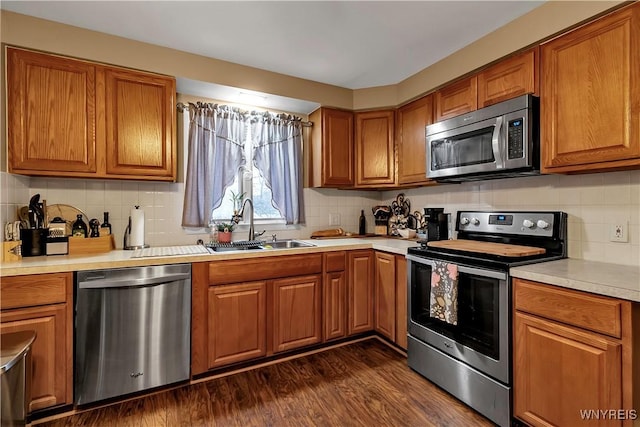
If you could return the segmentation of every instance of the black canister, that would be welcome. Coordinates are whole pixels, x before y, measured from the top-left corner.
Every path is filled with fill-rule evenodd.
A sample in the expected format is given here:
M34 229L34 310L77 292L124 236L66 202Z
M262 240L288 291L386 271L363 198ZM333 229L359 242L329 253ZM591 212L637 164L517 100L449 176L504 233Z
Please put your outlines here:
M40 228L38 229L20 229L20 235L22 248L21 249L23 257L46 255L46 240L50 229Z

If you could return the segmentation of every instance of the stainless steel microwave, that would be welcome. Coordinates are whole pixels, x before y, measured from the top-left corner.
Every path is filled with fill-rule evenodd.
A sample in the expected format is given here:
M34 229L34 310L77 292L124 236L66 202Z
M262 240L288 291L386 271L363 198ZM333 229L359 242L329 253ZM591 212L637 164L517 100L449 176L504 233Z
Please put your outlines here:
M466 114L432 124L426 127L426 163L427 177L439 181L456 182L539 174L539 99L531 95L524 95Z

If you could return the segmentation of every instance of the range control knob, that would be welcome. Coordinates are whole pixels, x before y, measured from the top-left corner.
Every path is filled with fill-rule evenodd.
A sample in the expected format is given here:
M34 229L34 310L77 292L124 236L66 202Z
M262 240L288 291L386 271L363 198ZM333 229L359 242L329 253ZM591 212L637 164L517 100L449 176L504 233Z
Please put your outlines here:
M460 224L464 226L464 225L468 225L470 221L469 220L467 217L462 217L460 220Z
M537 223L537 227L543 229L547 229L550 225L549 223L543 220L538 220Z
M481 222L476 218L472 218L471 221L471 222L473 225L477 225Z
M530 229L534 227L535 223L530 220L526 219L523 222L523 226Z

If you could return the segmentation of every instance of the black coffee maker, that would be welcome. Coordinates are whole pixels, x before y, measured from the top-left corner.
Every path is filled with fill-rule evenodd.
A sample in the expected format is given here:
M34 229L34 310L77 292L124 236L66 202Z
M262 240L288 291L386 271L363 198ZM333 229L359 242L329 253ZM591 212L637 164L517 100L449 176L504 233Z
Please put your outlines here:
M449 214L444 212L444 208L424 208L424 210L427 229L427 241L444 240L448 240L448 232Z

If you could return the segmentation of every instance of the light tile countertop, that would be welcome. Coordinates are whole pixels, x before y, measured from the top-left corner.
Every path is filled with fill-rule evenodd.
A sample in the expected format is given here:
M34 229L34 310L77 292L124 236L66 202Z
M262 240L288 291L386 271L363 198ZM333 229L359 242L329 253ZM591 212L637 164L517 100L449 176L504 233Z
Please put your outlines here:
M214 261L233 259L317 253L340 250L373 249L406 256L407 248L417 246L416 241L379 237L372 238L353 238L317 240L301 240L316 246L299 248L251 251L231 251L212 254L131 258L132 251L116 250L103 254L83 256L59 256L27 257L15 262L0 264L0 277L111 268ZM511 276L592 293L640 302L640 267L571 259L554 261L511 268L510 272Z
M511 276L582 291L634 301L640 302L640 267L572 259L565 259L548 262L528 265L512 268L510 272Z
M230 259L249 258L255 258L269 256L282 256L296 254L305 254L340 250L373 249L401 255L405 255L409 247L417 246L416 241L379 237L372 238L355 238L316 240L299 240L316 246L286 249L269 249L253 251L239 250L212 254L167 256L136 258L131 257L133 251L117 250L102 254L85 255L65 255L30 257L24 257L18 261L0 264L0 277L34 274L65 272L99 269L185 263L215 261Z

